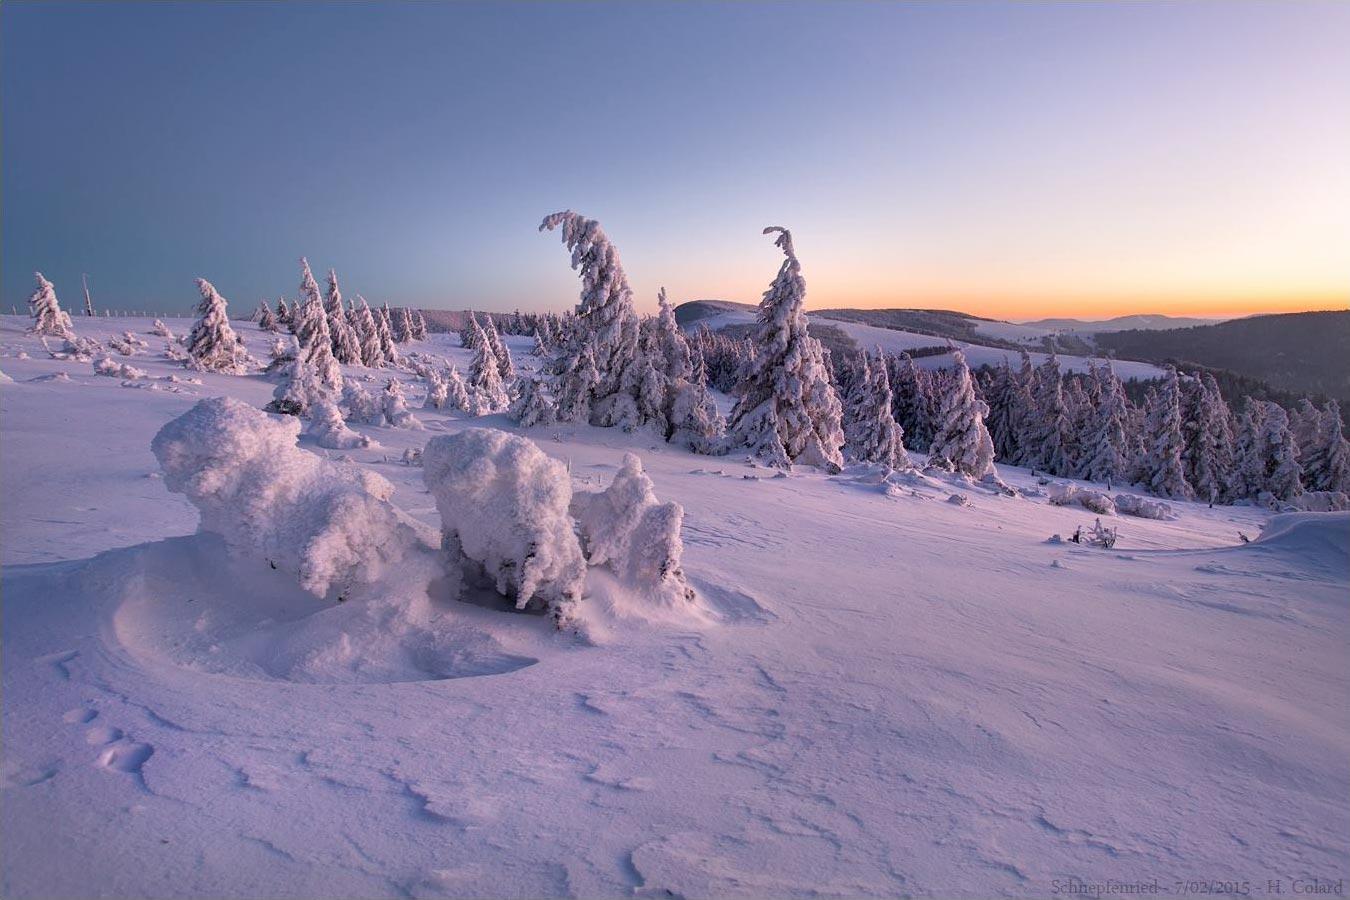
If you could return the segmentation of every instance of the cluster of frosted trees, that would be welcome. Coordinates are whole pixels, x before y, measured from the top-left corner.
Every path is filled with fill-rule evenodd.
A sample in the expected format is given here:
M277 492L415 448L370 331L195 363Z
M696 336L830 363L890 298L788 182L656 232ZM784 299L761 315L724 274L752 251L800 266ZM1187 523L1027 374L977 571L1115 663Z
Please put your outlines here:
M380 368L398 363L397 345L424 339L427 333L427 325L421 311L404 308L391 310L387 303L373 309L361 294L344 302L335 270L329 269L326 290L322 295L306 258L301 258L302 271L298 297L293 306L279 298L275 312L265 303L260 304L253 317L262 329L275 332L288 330L297 337L308 358L318 366L327 367L329 357L338 364ZM326 341L326 354L319 345Z
M1035 368L1025 352L1019 368L1003 364L985 373L981 390L990 409L988 423L998 460L1057 475L1110 483L1136 483L1163 497L1221 502L1268 497L1288 502L1306 491L1350 491L1350 448L1345 440L1339 406L1332 400L1319 409L1306 398L1292 414L1273 402L1246 398L1240 410L1230 409L1212 375L1185 375L1169 367L1164 378L1149 387L1141 404L1131 403L1111 366L1090 364L1088 373L1065 376L1053 354ZM899 368L900 380L908 391L904 413L925 422L933 373L919 373L910 363Z

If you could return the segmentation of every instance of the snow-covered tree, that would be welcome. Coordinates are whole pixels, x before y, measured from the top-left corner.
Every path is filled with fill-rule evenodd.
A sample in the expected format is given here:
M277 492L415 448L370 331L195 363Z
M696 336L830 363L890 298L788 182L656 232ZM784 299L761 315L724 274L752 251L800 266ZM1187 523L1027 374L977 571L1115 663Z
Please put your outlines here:
M387 363L379 329L374 316L364 296L357 295L358 305L356 310L354 327L358 341L362 363L369 367L382 367Z
M425 340L428 332L427 324L422 310L418 309L414 309L411 314L412 318L412 331L413 339L418 340Z
M332 339L328 324L328 318L319 291L306 258L301 258L302 278L297 304L298 308L294 315L294 331L300 345L300 358L313 367L315 374L321 384L334 391L340 390L342 386L341 369L332 351Z
M387 365L397 363L399 358L391 321L392 317L389 307L386 301L379 310L373 310L376 325L379 333L382 353Z
M312 365L299 358L291 360L285 378L274 391L273 400L265 407L268 411L301 417L310 415L312 407L318 402L329 399L328 392L319 382Z
M468 389L462 377L456 367L452 366L447 374L445 379L447 404L452 408L464 412L469 412L472 404Z
M277 305L276 320L280 325L289 327L294 325L293 312L286 302L284 298L279 298Z
M1255 499L1265 488L1265 460L1261 437L1264 430L1264 420L1266 413L1265 402L1246 397L1243 412L1238 420L1235 442L1235 466L1229 481L1227 495L1236 499Z
M737 398L728 430L732 446L745 446L771 466L788 467L795 463L814 465L837 471L842 467L842 408L831 383L821 344L809 335L804 307L805 284L788 229L770 226L764 233L777 233L776 245L785 253L785 262L761 301L753 338L754 356L741 367L735 392Z
M1109 363L1094 370L1099 386L1097 404L1083 441L1083 458L1080 468L1081 478L1108 483L1125 481L1128 473L1129 461L1126 429L1129 415L1128 402L1120 381Z
M413 338L414 326L407 307L401 307L394 311L391 324L395 341L400 344L410 342Z
M499 375L504 385L511 384L515 377L515 368L509 349L501 339L496 325L491 316L487 316L483 330L489 346L498 366Z
M480 333L484 333L481 324L477 319L475 311L469 309L467 323L459 332L461 346L465 349L473 350L477 349L476 342Z
M680 537L683 508L676 502L660 503L655 496L653 483L643 470L640 458L629 452L609 487L600 492L580 492L573 496L569 509L577 520L587 561L592 565L609 567L625 585L639 592L643 598L663 607L685 607L696 599L681 568L683 546Z
M315 403L312 409L311 423L306 433L313 438L318 447L340 450L371 447L374 443L370 438L348 428L337 406L329 398L325 397Z
M725 437L725 420L708 388L705 364L701 354L695 352L692 356L692 370L689 378L676 385L670 413L671 441L681 444L698 453L715 454L722 451Z
M453 561L476 564L494 582L499 593L512 599L518 609L543 605L560 629L575 622L585 580L585 562L569 511L572 491L566 468L526 439L490 428L468 428L454 434L433 437L423 452L424 480L435 501L441 519L443 548Z
M382 407L384 418L391 427L421 430L423 425L408 408L401 384L396 378L389 378L382 396Z
M382 398L376 398L355 380L346 380L342 390L342 404L347 410L346 420L369 425L383 425L385 421L383 402Z
M1011 464L1016 464L1020 451L1019 437L1023 428L1022 422L1030 407L1030 394L1028 386L1022 383L1005 358L994 370L986 396L991 411L986 423L994 446L996 460Z
M1202 378L1192 379L1185 394L1185 406L1183 410L1183 457L1188 479L1195 491L1197 497L1212 503L1225 496L1233 464L1233 438L1231 430L1231 413L1213 376L1206 373Z
M360 342L357 335L349 323L335 270L330 268L328 275L328 284L325 302L325 310L334 358L341 364L363 365Z
M161 337L164 337L172 340L175 336L165 323L156 317L153 323L150 334Z
M574 325L567 340L549 369L561 419L569 422L572 415L585 414L593 425L623 427L630 430L644 424L633 392L641 384L641 373L630 373L638 352L639 324L627 278L615 248L596 221L566 210L546 217L540 225L540 231L562 227L562 240L571 253L572 267L580 272L582 288ZM577 376L585 376L591 368L597 378L582 397L575 393L584 386Z
M426 369L425 375L427 382L427 394L423 405L423 409L442 409L446 404L448 395L446 382L438 369L430 367Z
M471 391L472 412L475 416L488 414L500 411L508 405L509 400L501 380L498 362L492 350L491 342L480 326L474 339L476 347L469 369L469 384Z
M1194 487L1187 481L1182 455L1184 447L1180 406L1180 382L1175 368L1168 367L1167 372L1147 411L1145 456L1141 468L1146 475L1149 486L1156 495L1185 501L1194 497Z
M534 333L534 343L531 352L531 354L537 357L543 357L548 355L547 347L540 332L537 328Z
M254 320L262 331L277 331L279 328L276 318L266 301L261 301L254 315Z
M993 461L994 455L992 441L984 423L984 417L988 412L987 404L975 396L971 375L961 350L954 350L952 354L953 361L952 378L946 385L941 399L934 437L929 447L929 463L979 479L994 471Z
M1301 481L1302 469L1297 461L1298 451L1286 411L1276 403L1266 403L1260 445L1265 462L1265 489L1277 500L1285 501L1292 500L1304 492Z
M873 360L862 354L851 394L845 430L850 455L858 461L881 464L893 469L904 469L911 465L903 444L903 432L894 418L892 409L893 399L888 377L885 358L879 354Z
M39 272L34 272L37 288L28 300L34 322L28 329L27 333L42 336L55 336L70 339L74 336L70 317L60 306L52 283Z
M244 374L255 366L254 361L247 352L242 341L229 324L227 313L227 302L207 280L198 277L197 281L201 298L196 310L199 316L188 337L185 346L189 366L198 370L219 372L229 374Z
M542 424L552 424L556 419L556 408L547 394L546 388L537 377L525 376L518 380L518 394L508 410L510 418L524 428Z
M688 379L692 373L691 351L688 342L681 331L676 320L673 307L668 300L663 286L658 293L658 315L655 321L655 332L652 349L660 358L659 369L672 384L678 384L681 380Z
M902 430L906 446L925 453L933 435L935 412L935 405L929 397L931 380L927 373L919 369L908 353L904 353L899 357L890 357L886 365L893 398L893 415Z
M1303 477L1306 487L1311 490L1335 492L1350 492L1350 446L1345 437L1339 404L1334 400L1329 400L1318 414L1315 429L1306 439L1306 445L1301 446Z
M1063 391L1063 381L1057 356L1052 352L1043 364L1035 369L1032 391L1033 406L1023 441L1025 451L1022 464L1062 476L1069 475L1073 469L1070 448L1072 430Z

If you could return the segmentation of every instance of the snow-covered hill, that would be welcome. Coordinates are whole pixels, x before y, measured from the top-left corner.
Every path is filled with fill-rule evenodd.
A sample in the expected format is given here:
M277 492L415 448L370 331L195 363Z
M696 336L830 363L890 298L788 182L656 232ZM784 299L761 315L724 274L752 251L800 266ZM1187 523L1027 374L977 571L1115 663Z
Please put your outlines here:
M1174 503L1169 520L1109 517L1120 538L1111 551L1050 539L1094 522L1085 508L1048 504L1048 486L1021 469L999 468L1018 495L937 475L774 473L735 457L697 457L646 434L568 425L516 430L502 415L473 420L445 411L416 409L426 431L358 426L382 445L345 454L394 483L393 504L429 526L439 522L420 469L399 463L404 450L478 423L523 433L568 466L578 489L609 483L625 451L639 452L660 496L684 505L684 568L710 615L675 623L633 615L597 578L581 605L592 637L582 642L493 602L436 604L409 574L407 602L430 606L438 633L433 658L420 657L358 602L326 606L264 566L229 558L216 537L196 533L197 511L165 487L149 441L164 424L207 396L233 396L261 408L274 388L265 378L190 373L154 353L128 359L145 378L96 377L90 364L49 360L15 317L0 319L0 401L3 731L0 891L4 896L1050 896L1066 881L1158 881L1161 895L1180 895L1177 881L1338 879L1350 865L1347 561L1350 517ZM304 627L323 666L289 668L268 636ZM148 321L76 319L76 330L100 340ZM454 335L439 334L410 348L466 365ZM236 325L260 357L269 341L251 325ZM849 331L865 343L932 337ZM508 338L520 367L532 366L528 339Z
M840 329L852 339L859 349L872 350L879 348L886 353L898 354L918 348L929 348L949 344L961 350L970 366L976 368L985 365L996 366L1005 361L1015 368L1021 363L1019 351L1000 347L912 332L808 315L811 322ZM685 318L683 327L690 332L704 325L714 332L730 326L748 326L755 322L755 308L739 304L727 304L720 301L696 301L703 306L698 316ZM1113 369L1122 380L1148 380L1162 377L1165 373L1160 367L1147 363L1119 360L1111 362ZM1063 372L1087 372L1089 359L1085 357L1060 354L1058 358ZM949 367L952 363L950 353L918 357L916 365L928 369ZM980 322L981 326L989 324L990 336L1012 341L1011 332L997 330L1000 323ZM1046 359L1047 353L1030 352L1034 365L1039 365ZM705 306L712 303L723 304L719 307Z

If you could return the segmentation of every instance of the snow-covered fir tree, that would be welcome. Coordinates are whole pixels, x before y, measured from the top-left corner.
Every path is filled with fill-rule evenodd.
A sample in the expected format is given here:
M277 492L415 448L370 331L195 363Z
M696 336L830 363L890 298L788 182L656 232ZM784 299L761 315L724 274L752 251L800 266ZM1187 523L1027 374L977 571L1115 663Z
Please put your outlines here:
M849 420L845 430L850 455L858 461L881 464L893 469L904 469L911 465L903 444L903 433L892 413L893 399L884 357L879 354L872 360L863 354L857 380L852 389Z
M338 407L331 399L326 396L314 403L311 414L311 423L306 433L313 438L317 446L337 450L371 447L373 442L370 438L348 428Z
M446 382L438 369L434 367L428 367L425 373L427 384L427 394L423 405L423 409L441 409L446 405L448 393Z
M414 327L407 307L401 307L392 312L392 329L395 342L400 344L407 343L414 339Z
M933 431L932 417L929 412L930 404L927 396L929 380L907 352L898 357L890 357L886 365L893 395L893 415L901 429L908 448L923 452L927 450Z
M1036 368L1032 388L1033 407L1023 441L1025 451L1022 464L1057 475L1067 476L1074 470L1070 454L1071 426L1063 391L1063 380L1057 356L1052 352L1041 366Z
M357 336L362 362L366 367L382 367L387 363L379 330L374 316L365 298L358 294L354 328Z
M534 333L534 343L531 352L532 356L543 357L548 355L548 351L547 346L543 339L540 331L537 328Z
M341 364L356 365L363 365L359 339L349 323L335 270L330 268L328 275L325 310L334 358Z
M1259 443L1265 466L1265 489L1278 501L1291 501L1303 493L1302 469L1297 460L1298 448L1285 410L1276 403L1266 403Z
M1261 437L1264 430L1265 402L1247 396L1236 428L1234 469L1228 483L1228 495L1235 499L1256 499L1265 488L1265 460Z
M378 309L373 311L378 333L379 331L382 352L387 364L391 365L397 363L399 359L397 348L397 342L394 336L391 313L387 301Z
M509 400L501 380L499 366L487 336L480 326L473 340L476 346L469 370L469 383L471 399L471 411L474 416L484 415L500 411L508 405Z
M992 441L984 423L984 417L988 412L987 404L976 397L970 371L961 350L953 350L952 378L945 383L940 403L934 436L929 448L929 463L979 479L994 471L993 460L994 454Z
M469 309L467 323L459 332L461 346L465 349L473 350L477 349L476 342L480 333L484 334L481 323L477 319L475 311Z
M383 425L385 421L382 399L375 397L355 380L347 380L342 389L342 404L347 410L347 420L369 425Z
M546 388L539 378L532 376L523 376L518 383L518 395L509 408L509 416L522 427L530 427L542 424L552 424L556 419L556 408L547 394Z
M425 340L427 336L428 330L427 324L422 310L418 309L414 309L411 314L412 318L412 332L414 340Z
M638 353L639 324L627 278L615 248L596 221L566 210L544 218L539 230L552 230L561 226L563 243L571 252L571 265L581 273L582 289L573 326L564 346L549 368L560 420L575 421L568 416L584 414L594 426L619 426L630 430L644 424L634 392L642 384L641 373L630 373ZM594 371L595 383L587 385L580 380L589 376L588 369ZM583 364L583 357L589 357L589 365Z
M1147 410L1145 458L1141 467L1147 478L1150 489L1157 495L1179 500L1188 500L1194 497L1194 489L1187 479L1182 455L1184 448L1180 402L1180 383L1176 369L1168 366L1167 373Z
M445 377L447 406L463 412L469 412L471 408L471 400L468 389L462 377L456 367L452 366Z
M753 335L754 355L741 369L735 390L736 400L728 430L731 445L747 447L770 466L788 467L797 462L837 471L842 467L842 408L831 382L821 344L809 335L804 307L805 284L788 229L774 226L763 233L777 233L776 244L786 256L778 274L761 301Z
M285 378L274 391L273 399L265 408L271 412L302 417L308 416L316 403L330 399L328 393L318 380L313 366L301 359L292 359L287 369Z
M1129 451L1126 432L1129 415L1129 406L1122 384L1108 363L1095 369L1094 374L1098 382L1098 401L1082 443L1083 449L1080 477L1109 484L1125 482L1129 471Z
M70 317L60 306L52 283L46 279L41 272L33 272L38 286L28 300L34 322L27 330L27 333L42 336L52 336L70 339L74 336Z
M986 422L994 445L996 459L1014 465L1020 451L1019 436L1022 430L1022 421L1029 407L1030 393L1026 386L1020 383L1018 376L1011 368L1005 357L994 370L986 396L991 412Z
M714 454L724 451L725 435L725 420L709 390L704 360L700 353L692 353L692 370L689 377L676 386L670 412L671 441L687 447L697 453Z
M275 316L266 301L260 301L259 307L255 312L254 320L258 325L260 330L276 332L280 327Z
M199 317L186 340L184 348L188 358L188 365L194 369L232 374L244 374L254 366L254 362L247 352L242 341L229 324L226 301L207 280L198 277L197 282L201 298L196 310Z
M397 378L389 378L382 396L382 409L385 420L391 427L421 430L423 425L408 408L406 400L400 383Z
M1329 400L1317 415L1316 428L1306 439L1306 446L1301 446L1301 454L1304 486L1309 490L1339 492L1350 492L1350 444L1346 441L1339 405L1335 400Z
M289 328L294 325L294 321L292 311L283 297L278 299L276 311L276 320L278 325Z
M312 367L320 383L334 391L340 390L342 386L341 369L332 351L332 340L328 325L328 317L307 260L301 258L302 278L297 309L294 314L294 331L300 346L300 358Z
M1190 380L1185 393L1186 402L1183 411L1183 438L1185 443L1183 457L1188 479L1194 490L1197 498L1213 503L1226 496L1233 466L1233 437L1231 429L1231 413L1213 376L1207 373L1203 377Z
M496 325L491 316L487 316L483 331L493 356L497 360L499 375L504 385L511 384L515 377L515 367L509 349L501 339Z

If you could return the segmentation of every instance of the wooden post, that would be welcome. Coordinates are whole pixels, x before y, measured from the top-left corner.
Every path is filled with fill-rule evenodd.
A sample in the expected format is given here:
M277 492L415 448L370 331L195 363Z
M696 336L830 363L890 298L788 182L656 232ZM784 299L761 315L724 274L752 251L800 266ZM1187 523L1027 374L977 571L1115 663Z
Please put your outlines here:
M87 274L82 274L82 281L86 303L86 316L92 317L95 315L93 309L89 290L87 284Z

